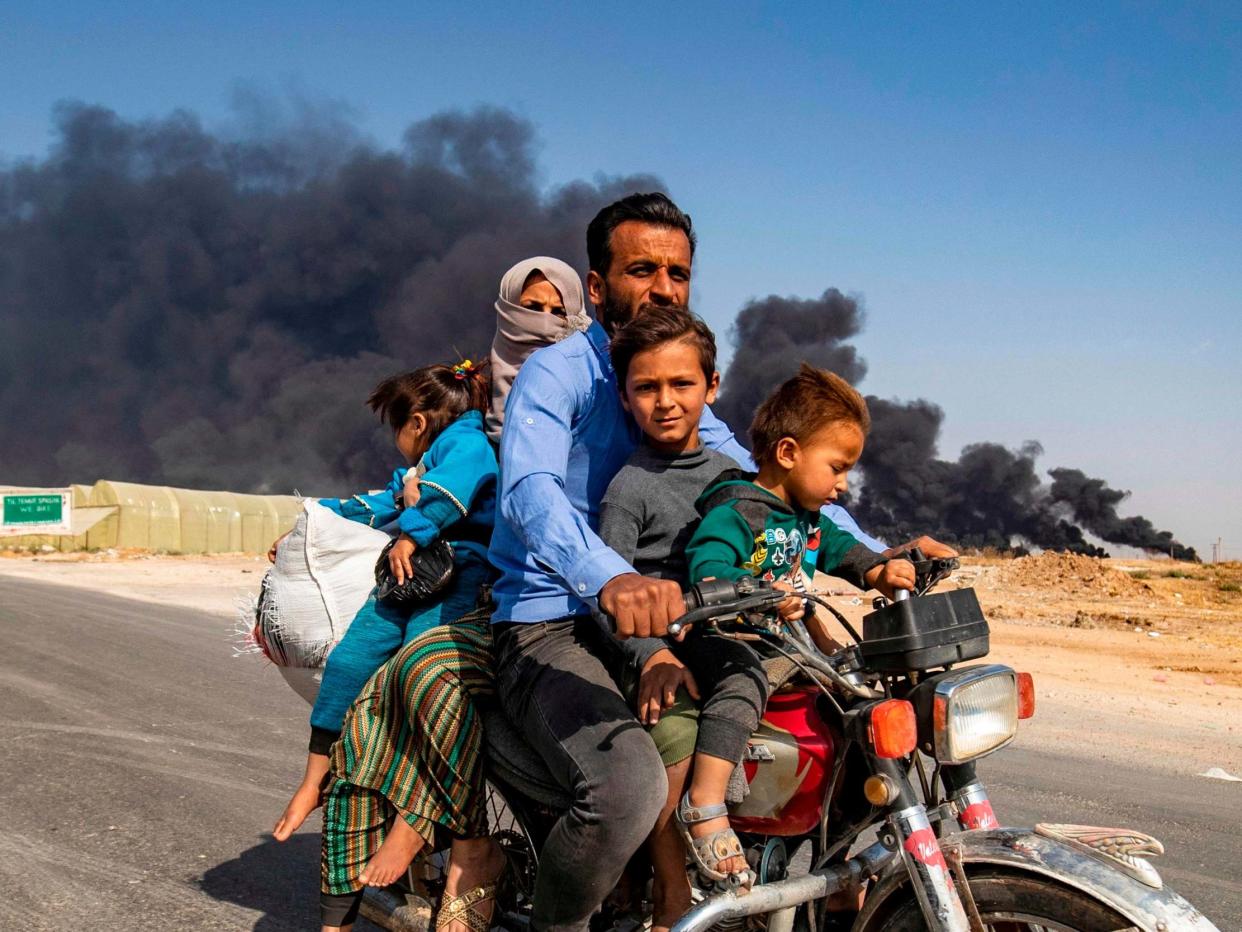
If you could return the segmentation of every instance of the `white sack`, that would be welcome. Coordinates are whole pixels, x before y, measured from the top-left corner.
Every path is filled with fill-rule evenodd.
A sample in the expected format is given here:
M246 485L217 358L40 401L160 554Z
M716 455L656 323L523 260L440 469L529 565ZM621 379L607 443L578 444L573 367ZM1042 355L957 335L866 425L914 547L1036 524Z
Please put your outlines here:
M254 636L266 655L281 668L321 668L331 650L340 639L374 587L374 567L380 553L391 538L386 533L346 519L313 500L307 500L292 532L280 544L274 566L265 577ZM300 676L290 682L301 695L317 688L319 679Z
M315 669L303 667L278 667L277 670L294 691L308 703L314 705L322 679L323 673L322 668Z

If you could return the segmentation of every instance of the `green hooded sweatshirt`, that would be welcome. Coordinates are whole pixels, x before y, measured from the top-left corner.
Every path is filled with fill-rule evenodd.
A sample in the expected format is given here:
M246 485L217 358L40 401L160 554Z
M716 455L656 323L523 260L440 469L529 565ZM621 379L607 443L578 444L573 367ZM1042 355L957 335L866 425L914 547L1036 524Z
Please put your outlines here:
M696 506L703 518L687 547L690 582L695 583L710 577L734 580L748 576L774 581L785 581L802 591L817 570L838 576L863 589L868 588L862 574L887 560L884 556L871 550L820 513L807 511L788 504L754 483L755 474L736 469L724 473L697 499Z

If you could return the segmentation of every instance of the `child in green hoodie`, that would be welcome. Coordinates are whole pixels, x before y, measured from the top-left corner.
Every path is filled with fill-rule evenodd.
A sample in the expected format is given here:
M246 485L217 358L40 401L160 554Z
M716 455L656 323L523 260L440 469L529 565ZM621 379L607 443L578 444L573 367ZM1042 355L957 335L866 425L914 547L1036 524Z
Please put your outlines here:
M864 399L839 376L805 365L760 406L751 428L752 455L760 470L755 474L730 469L710 484L696 502L703 517L685 549L692 584L711 578L735 580L747 576L762 578L792 592L779 611L785 622L804 618L804 601L796 594L805 591L816 570L840 576L865 589L873 587L891 597L897 588L913 589L916 574L912 563L874 552L822 515L820 509L847 490L847 475L860 456L870 420ZM723 816L727 767L716 768L717 798L693 798L705 774L696 757L695 782L676 813L678 821L688 835L691 826ZM822 649L831 650L834 645L812 615L807 621L808 631ZM724 851L729 828L696 840L696 845Z
M849 384L834 374L803 363L799 372L780 386L759 408L751 428L752 454L759 467L757 475L734 470L719 477L697 501L703 519L686 548L692 583L711 578L738 579L749 575L771 581L793 593L782 614L787 620L795 616L796 592L805 591L816 570L842 577L863 588L874 588L891 597L896 589L913 589L915 578L914 566L905 559L888 559L866 547L821 514L820 509L848 489L847 475L859 458L870 423L865 401Z

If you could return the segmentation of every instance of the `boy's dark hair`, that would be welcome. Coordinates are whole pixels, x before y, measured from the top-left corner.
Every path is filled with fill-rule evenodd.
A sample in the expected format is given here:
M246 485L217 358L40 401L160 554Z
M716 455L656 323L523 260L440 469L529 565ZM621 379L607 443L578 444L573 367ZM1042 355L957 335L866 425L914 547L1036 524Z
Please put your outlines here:
M611 236L616 227L622 223L630 220L681 230L687 237L693 258L696 242L690 216L682 211L667 195L659 192L646 193L636 193L623 198L601 209L587 227L587 247L589 268L602 276L607 274L612 259Z
M635 316L614 334L611 340L610 353L619 388L623 392L630 365L638 353L674 341L684 341L697 351L705 378L709 383L716 370L716 346L714 334L702 319L683 307L644 304Z
M776 446L783 437L790 437L803 444L817 431L833 423L846 422L856 425L865 436L869 430L870 419L865 400L848 382L831 372L819 369L803 362L798 373L779 386L760 406L750 428L752 456L757 464L768 463L775 454Z
M486 362L478 363L464 360L454 365L434 364L384 379L371 393L366 403L395 432L401 430L415 413L422 413L427 419L429 436L434 439L446 426L462 414L470 410L487 411L491 388Z

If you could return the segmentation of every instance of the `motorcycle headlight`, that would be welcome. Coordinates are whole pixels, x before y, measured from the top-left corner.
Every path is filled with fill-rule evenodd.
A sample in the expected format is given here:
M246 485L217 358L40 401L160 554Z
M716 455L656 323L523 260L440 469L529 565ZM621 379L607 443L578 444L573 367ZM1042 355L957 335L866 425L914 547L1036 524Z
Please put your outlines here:
M1016 733L1019 707L1016 675L1012 669L1001 665L988 665L949 673L937 678L932 696L930 729L935 759L943 763L960 764L996 750L1008 743Z

